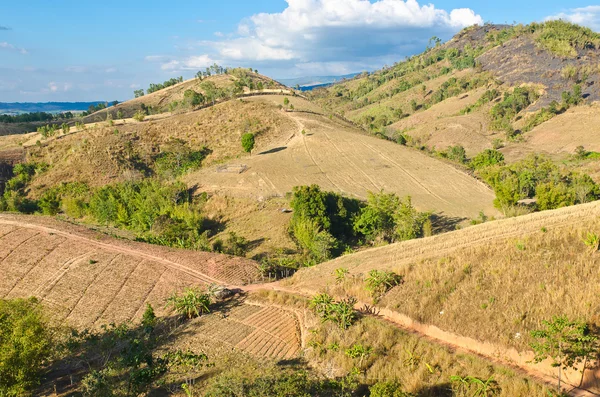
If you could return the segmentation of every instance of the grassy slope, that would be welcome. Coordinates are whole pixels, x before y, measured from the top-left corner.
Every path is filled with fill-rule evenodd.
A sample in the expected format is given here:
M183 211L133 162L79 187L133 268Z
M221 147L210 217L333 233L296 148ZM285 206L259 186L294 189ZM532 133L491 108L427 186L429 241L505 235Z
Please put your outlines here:
M415 319L461 335L523 349L530 343L528 332L538 327L541 321L561 313L591 321L600 314L600 309L597 304L600 257L598 253L592 254L581 239L589 232L599 232L600 203L594 203L492 222L429 238L400 243L345 256L311 269L302 270L285 283L291 287L313 291L329 290L339 295L351 294L368 302L369 297L364 288L363 278L371 269L392 270L404 276L404 283L390 291L379 304ZM347 268L351 275L343 285L336 285L333 273L337 268Z
M407 63L401 63L387 70L378 71L367 77L359 77L316 92L313 96L317 102L334 112L342 113L354 121L367 125L366 116L384 117L395 122L387 130L388 134L395 135L392 131L402 131L414 138L416 144L442 150L451 145L459 144L464 146L469 156L492 147L492 140L506 141L504 133L493 131L489 128L489 111L491 105L484 106L465 116L458 113L485 90L479 89L447 99L427 110L413 111L409 102L414 99L419 103L427 100L425 93L433 91L449 78L467 75L478 76L489 71L498 81L500 90L505 91L525 83L542 86L542 97L520 115L524 117L555 100L561 102L561 92L571 90L575 82L561 76L564 67L571 66L586 71L587 79L582 92L590 103L600 98L597 82L600 78L600 70L597 66L600 55L599 49L577 50L579 58L560 56L552 53L540 42L541 30L533 34L521 33L500 45L495 45L488 39L487 34L496 34L504 27L486 26L465 30L439 48L443 49L456 48L462 50L466 45L475 48L479 46L486 47L476 59L482 66L475 70L454 71L446 75L435 77L442 66L450 66L449 62L445 60L421 69L412 70L405 66L431 54L426 52ZM519 160L532 151L548 152L558 159L564 159L577 146L582 145L591 150L597 146L594 132L595 118L591 112L577 109L561 116L563 127L573 122L581 126L584 133L574 134L561 134L559 139L543 138L545 124L549 124L549 131L558 128L550 121L523 136L522 140L510 143L506 151L509 160ZM359 86L369 86L373 81L406 69L406 74L391 79L370 91L357 94ZM423 83L389 97L380 98L404 82L413 82L421 79ZM396 109L400 109L410 117L400 120L393 116ZM373 103L365 106L362 102L366 97ZM422 85L426 85L426 91L422 92ZM515 128L521 126L517 121ZM573 114L578 112L579 119Z

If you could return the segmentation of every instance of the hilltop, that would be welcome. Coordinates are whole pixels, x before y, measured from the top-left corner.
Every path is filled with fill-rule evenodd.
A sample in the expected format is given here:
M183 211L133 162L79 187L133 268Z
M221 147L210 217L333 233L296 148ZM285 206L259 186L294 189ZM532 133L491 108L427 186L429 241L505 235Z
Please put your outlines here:
M600 98L598 61L600 57L600 36L589 29L559 21L524 26L488 25L467 28L448 42L435 44L425 52L395 65L312 93L311 98L326 108L343 115L373 132L395 139L402 135L409 144L436 152L445 151L449 146L462 145L470 157L487 148L497 148L510 154L513 160L521 159L517 148L527 145L532 135L543 135L551 118L562 119L561 125L577 121L576 111L584 104L591 104ZM596 148L595 134L589 133L583 140L572 137L554 145L550 143L535 151L556 155L562 159L576 146Z

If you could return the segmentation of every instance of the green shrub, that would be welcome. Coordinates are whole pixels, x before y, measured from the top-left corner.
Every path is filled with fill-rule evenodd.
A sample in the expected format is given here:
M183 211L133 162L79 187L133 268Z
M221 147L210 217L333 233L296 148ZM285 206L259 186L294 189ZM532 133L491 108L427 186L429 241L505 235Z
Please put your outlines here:
M305 255L318 262L322 262L328 260L333 256L333 252L338 246L337 241L331 234L326 231L318 224L316 220L306 217L299 217L293 216L290 226L291 234L302 249Z
M16 396L29 394L40 383L42 368L52 356L54 344L52 333L45 320L38 301L34 298L26 299L0 300L0 396Z
M543 210L555 209L568 206L575 204L575 195L574 193L565 182L553 183L555 182L548 182L544 183L541 183L536 186L536 193L538 209Z
M198 106L204 103L205 102L205 98L202 94L190 89L189 89L184 92L184 102L187 106L191 106L193 107Z
M525 87L516 87L512 92L504 94L503 100L490 109L490 115L492 119L491 128L497 130L506 130L510 128L513 120L520 112L528 107L538 99L539 95L532 89Z
M210 313L211 297L209 294L197 288L187 288L182 295L175 293L167 299L167 307L171 308L178 314L186 316L189 319L201 316L206 313Z
M504 155L500 152L496 150L492 149L487 149L477 155L471 160L471 167L477 170L491 166L496 165L502 165L504 162Z
M158 175L169 178L176 177L186 173L200 168L202 162L212 151L203 146L200 150L192 150L186 142L180 139L173 139L161 148L161 153L154 158L154 167Z
M540 24L534 23L528 26L529 31L533 33L537 44L551 52L559 56L574 58L578 55L578 50L596 49L600 47L600 34L596 33L588 28L562 20L546 21Z
M355 298L350 298L336 302L330 295L325 293L315 295L310 302L310 306L317 316L319 316L323 322L331 321L343 329L347 329L356 321L357 317L356 311L353 309L356 302Z
M241 138L241 142L243 150L247 153L250 153L253 149L255 145L255 139L254 134L250 133L244 133Z
M374 300L377 300L395 286L399 285L402 281L402 277L394 272L388 271L381 271L374 269L369 272L368 276L365 280L365 287L371 294Z
M464 164L467 162L466 152L463 146L459 145L455 145L457 146L450 146L447 150L447 158L451 160L459 163Z
M145 112L141 110L139 110L134 114L133 119L139 122L145 121L144 120L146 116Z

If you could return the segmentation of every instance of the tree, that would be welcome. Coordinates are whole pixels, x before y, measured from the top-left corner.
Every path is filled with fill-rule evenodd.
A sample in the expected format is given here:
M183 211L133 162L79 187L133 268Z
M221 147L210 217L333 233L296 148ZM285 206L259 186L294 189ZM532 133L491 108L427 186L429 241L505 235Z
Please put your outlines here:
M28 299L0 300L0 395L14 396L26 394L39 384L42 366L51 356L53 352L52 346L54 345L52 334L43 317L38 301L34 298Z
M134 97L137 98L144 96L144 91L143 89L139 89L134 91Z
M201 105L205 100L203 95L193 90L189 89L184 92L184 101L188 106L192 106L193 107Z
M250 133L246 133L242 135L241 140L242 147L245 152L250 153L253 149L255 145L255 139L254 134Z
M561 383L562 369L566 369L571 368L576 369L579 364L583 362L582 379L587 365L588 360L594 360L599 352L598 338L590 330L586 322L569 320L566 316L554 316L551 321L542 321L544 328L540 330L533 330L530 335L536 340L530 344L535 353L534 362L538 363L548 358L552 359L552 365L558 368L558 389L561 390Z

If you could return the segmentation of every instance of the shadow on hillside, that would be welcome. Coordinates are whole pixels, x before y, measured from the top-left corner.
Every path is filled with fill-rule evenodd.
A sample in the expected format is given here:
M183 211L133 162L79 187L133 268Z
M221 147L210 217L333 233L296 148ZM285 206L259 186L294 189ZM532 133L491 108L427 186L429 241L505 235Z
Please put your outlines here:
M447 216L441 213L431 215L431 219L433 231L433 234L437 234L444 233L456 230L459 224L468 219L463 217L455 217Z
M416 391L415 396L420 397L453 397L454 395L451 384L447 383L443 383L445 384L441 384L430 386L426 386Z
M102 383L125 390L132 383L148 381L148 386L135 395L147 392L151 396L167 396L181 391L181 383L186 380L194 384L216 375L214 370L210 369L211 357L206 360L199 359L199 365L194 369L169 364L165 370L160 364L168 357L168 353L176 353L177 340L185 335L194 335L197 331L196 326L206 321L204 316L189 320L180 314L157 318L156 324L152 327L125 322L118 325L110 324L90 332L64 329L64 340L60 347L61 356L48 366L41 385L36 391L36 395L81 396L82 381L85 377L95 373L95 377L88 378L88 384L101 388ZM232 308L244 304L239 296L216 302L211 305L211 315L227 318ZM164 374L168 374L169 382L161 384L160 380ZM186 351L187 352L202 356L202 351ZM157 376L152 375L154 370Z
M275 153L282 151L288 148L286 147L278 147L259 153L257 154L259 155L263 155Z

